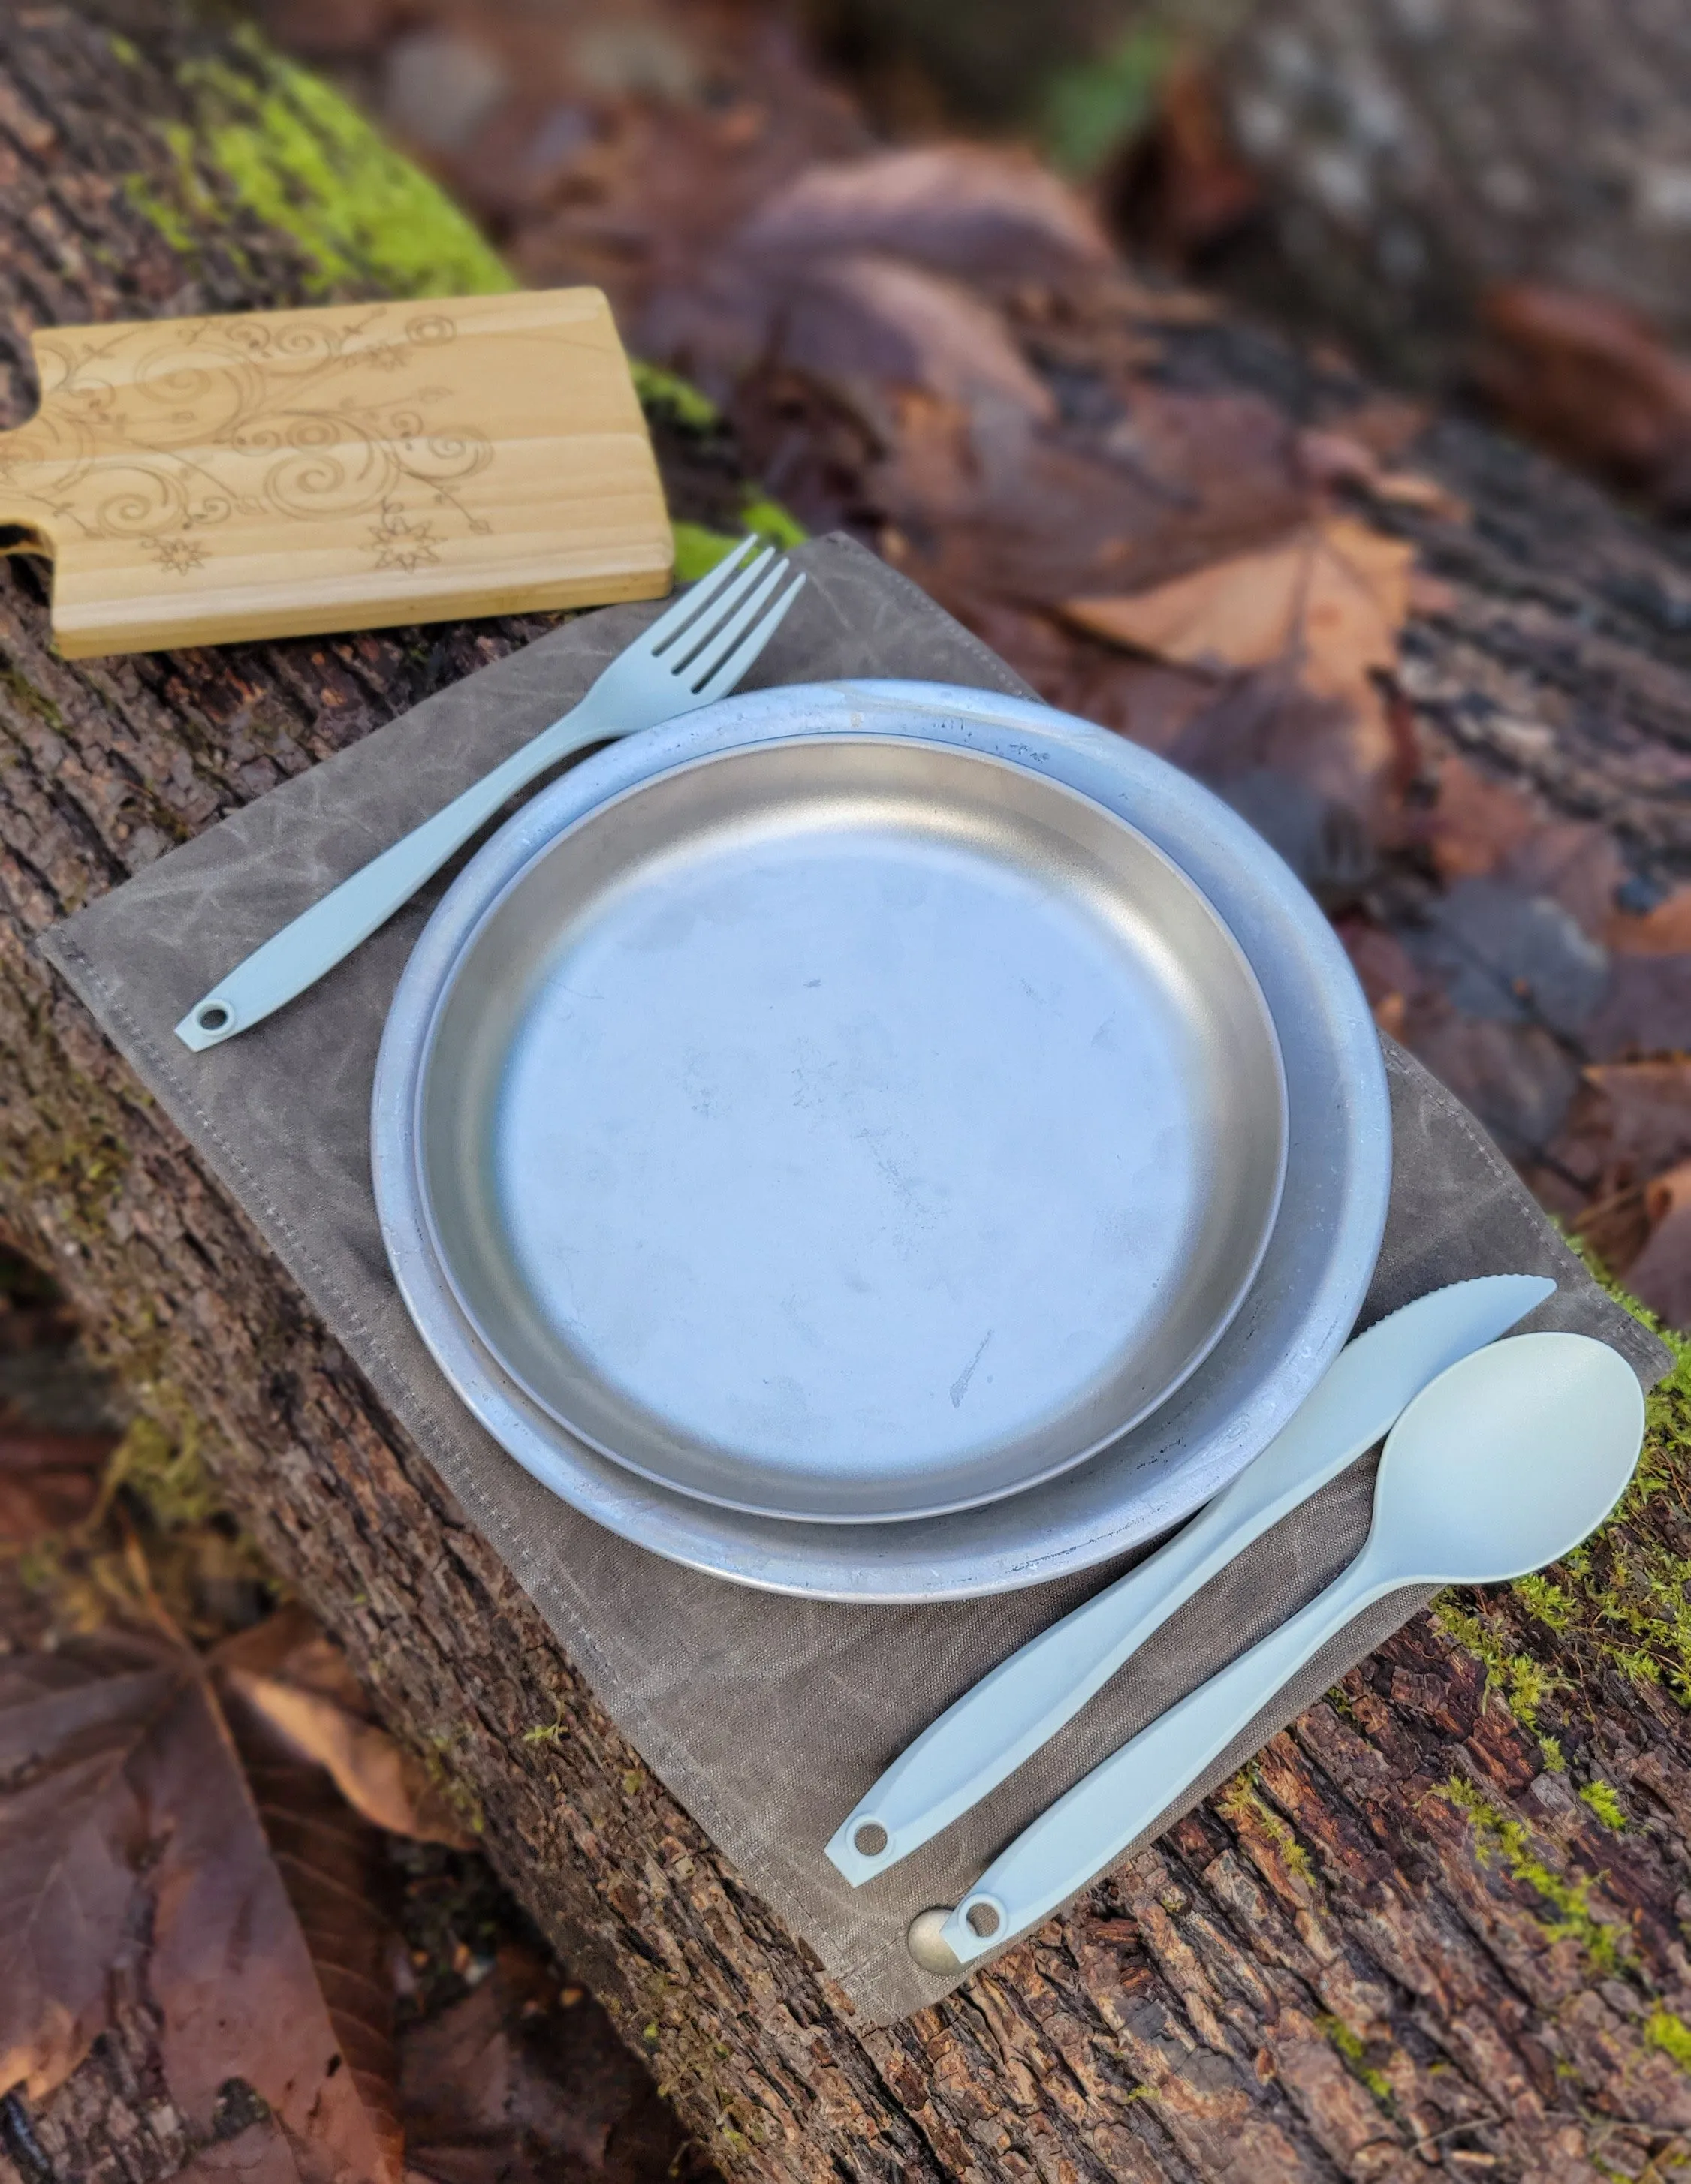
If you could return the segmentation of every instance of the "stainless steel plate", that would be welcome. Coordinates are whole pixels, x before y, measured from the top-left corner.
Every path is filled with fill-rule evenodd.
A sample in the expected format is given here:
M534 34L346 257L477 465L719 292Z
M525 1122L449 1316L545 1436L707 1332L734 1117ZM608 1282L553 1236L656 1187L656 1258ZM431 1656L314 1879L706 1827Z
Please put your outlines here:
M923 684L861 683L783 689L739 699L603 751L536 798L476 858L443 902L416 950L391 1011L376 1084L371 1152L384 1233L404 1297L431 1349L471 1411L535 1476L602 1524L660 1553L738 1582L820 1596L900 1602L961 1597L1032 1584L1095 1564L1159 1535L1219 1490L1278 1430L1319 1378L1349 1331L1374 1265L1389 1188L1391 1128L1376 1032L1348 963L1318 909L1268 846L1210 794L1140 749L1035 705L977 690ZM641 1478L561 1426L500 1365L476 1335L441 1268L423 1218L416 1124L427 1036L466 943L509 883L568 826L638 783L718 750L845 733L977 750L1062 783L1128 820L1192 878L1236 937L1264 994L1284 1056L1287 1091L1286 1190L1258 1278L1219 1343L1173 1396L1108 1449L1024 1493L917 1524L829 1524L773 1519L715 1506Z
M1120 816L1035 770L956 746L845 732L714 752L644 782L578 818L531 856L466 939L435 1010L418 1090L419 1176L435 1253L467 1318L509 1377L563 1425L649 1479L723 1506L790 1519L856 1524L930 1517L1025 1490L1119 1438L1180 1386L1217 1342L1259 1265L1279 1201L1286 1138L1281 1057L1263 994L1238 946L1192 883Z

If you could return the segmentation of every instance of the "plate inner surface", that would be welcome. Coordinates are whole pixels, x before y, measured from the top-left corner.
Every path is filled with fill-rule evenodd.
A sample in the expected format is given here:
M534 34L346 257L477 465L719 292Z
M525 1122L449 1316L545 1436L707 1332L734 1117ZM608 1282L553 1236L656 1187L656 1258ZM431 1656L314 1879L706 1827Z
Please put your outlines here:
M1275 1029L1249 965L1207 901L1162 853L1113 814L1040 773L958 749L861 735L732 749L645 782L590 812L531 859L476 928L437 1007L418 1095L418 1176L436 1249L464 1312L501 1365L544 1409L610 1457L682 1493L778 1518L861 1524L955 1511L1014 1492L1079 1462L1142 1418L1196 1368L1238 1308L1273 1227L1286 1153L1286 1094Z

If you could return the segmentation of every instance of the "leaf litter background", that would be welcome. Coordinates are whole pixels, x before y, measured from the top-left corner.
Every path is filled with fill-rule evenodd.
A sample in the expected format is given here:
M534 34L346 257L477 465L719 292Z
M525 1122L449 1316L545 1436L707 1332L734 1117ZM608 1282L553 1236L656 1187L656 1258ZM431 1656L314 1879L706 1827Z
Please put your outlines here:
M0 1259L0 2171L32 2184L53 2177L239 2179L242 2184L397 2183L532 2184L581 2176L617 2184L697 2171L645 2072L580 1985L540 1947L475 1849L473 1820L448 1805L424 1764L377 1724L339 1654L299 1605L285 1601L210 1498L192 1451L142 1421L121 1432L51 1294L17 1260Z
M722 532L745 519L740 478L762 482L756 521L850 528L982 633L1050 699L1144 743L1211 783L1272 839L1329 909L1380 1020L1470 1101L1554 1210L1670 1323L1691 1324L1691 890L1641 842L1540 801L1417 711L1415 627L1454 611L1453 593L1431 571L1471 515L1416 464L1429 409L1376 391L1330 350L1297 415L1204 381L1203 344L1221 309L1174 278L1260 219L1275 180L1241 157L1225 119L1226 78L1159 20L1105 40L1123 10L1074 4L1052 12L1049 50L1091 56L1046 85L1046 131L1085 188L1014 143L960 141L954 119L1014 123L1015 32L990 8L985 27L1012 49L975 80L940 36L952 75L868 0L811 11L856 81L823 73L790 9L745 5L271 0L270 35L339 78L469 205L525 281L601 283L636 353L682 371L709 399L672 405L696 475L718 479ZM642 2178L694 2169L655 2092L576 1979L546 1957L474 1849L473 1826L375 1721L334 1649L215 1509L186 1440L111 1416L51 1290L9 1259L0 1275L0 2174L42 2184L113 2120L103 2176L271 2180ZM1521 430L1671 515L1691 496L1691 373L1627 301L1520 277L1476 292L1461 337L1466 385ZM683 530L690 571L718 550L709 532Z

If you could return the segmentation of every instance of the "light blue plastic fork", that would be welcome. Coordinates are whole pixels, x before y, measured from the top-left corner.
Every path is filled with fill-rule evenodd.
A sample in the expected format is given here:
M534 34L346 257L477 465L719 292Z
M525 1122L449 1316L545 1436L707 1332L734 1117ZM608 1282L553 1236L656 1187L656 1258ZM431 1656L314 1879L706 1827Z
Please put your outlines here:
M510 798L562 760L590 744L621 738L707 705L731 693L763 651L806 581L770 547L745 560L757 541L748 538L608 666L576 706L430 818L366 865L252 952L194 1006L175 1028L177 1038L196 1052L218 1045L254 1025L315 983L388 921Z

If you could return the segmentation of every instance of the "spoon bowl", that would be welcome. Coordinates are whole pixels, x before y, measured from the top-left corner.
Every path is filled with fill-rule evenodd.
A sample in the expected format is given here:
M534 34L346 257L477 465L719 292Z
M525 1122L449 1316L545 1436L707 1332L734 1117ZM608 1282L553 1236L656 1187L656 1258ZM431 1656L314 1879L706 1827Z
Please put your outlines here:
M1644 1395L1631 1367L1606 1345L1580 1334L1543 1332L1498 1340L1448 1368L1408 1406L1387 1439L1376 1477L1372 1526L1362 1552L1325 1589L1254 1646L1169 1708L1073 1787L1002 1852L954 1910L919 1917L908 1936L912 1955L929 1970L963 1964L1046 1917L1175 1810L1187 1789L1271 1703L1295 1674L1373 1602L1409 1587L1504 1582L1559 1559L1601 1524L1624 1491L1639 1453L1645 1420Z
M1408 1406L1387 1441L1376 1480L1372 1529L1363 1559L1376 1566L1389 1563L1396 1584L1485 1584L1512 1580L1560 1558L1599 1524L1621 1496L1636 1462L1644 1429L1644 1396L1634 1373L1618 1352L1587 1337L1554 1332L1523 1334L1494 1343L1448 1368Z

